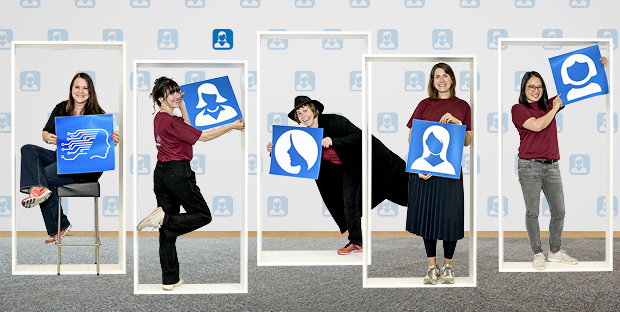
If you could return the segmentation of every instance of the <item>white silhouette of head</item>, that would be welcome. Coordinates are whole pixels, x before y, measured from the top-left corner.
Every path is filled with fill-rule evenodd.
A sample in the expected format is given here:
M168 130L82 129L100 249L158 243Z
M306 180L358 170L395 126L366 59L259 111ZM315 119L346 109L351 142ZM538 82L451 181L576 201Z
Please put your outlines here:
M410 83L410 85L415 86L419 85L418 84L418 80L419 78L417 73L411 73L409 77Z
M439 151L439 156L442 160L447 161L447 151L449 144L450 139L450 135L448 131L444 128L440 126L429 126L425 131L423 135L423 143L424 149L422 157L423 158L430 156L431 152L426 142L431 133L433 134L437 140L439 140L442 144L442 148L440 152Z
M162 37L162 42L167 43L169 43L171 41L172 35L170 31L164 31Z
M383 41L386 45L390 44L391 40L391 32L389 31L384 31L383 36Z
M386 128L391 126L391 116L388 114L384 114L383 119L383 124Z
M216 103L224 103L228 100L222 96L221 96L216 86L210 83L204 83L198 87L197 91L199 100L198 104L195 108L200 108L204 107L208 105L203 98L203 94L212 95L216 95ZM211 109L207 108L208 113L213 113L217 111L220 107L218 104L215 108Z
M117 203L115 198L110 198L108 201L108 205L107 210L114 212L117 208Z
M0 127L4 128L7 124L8 123L8 119L6 115L4 114L0 114Z
M62 33L61 35L60 31L54 31L53 35L52 36L53 41L61 41L62 37Z
M218 34L218 39L223 42L226 42L226 33L224 31L220 31Z
M590 78L596 76L597 74L596 66L595 65L591 58L583 54L573 54L566 59L563 63L561 67L561 73L562 79L564 84L571 84L577 86L582 85L588 82ZM574 65L576 63L587 63L588 67L588 75L584 79L580 81L576 81L572 80L568 74L568 68Z
M192 73L190 79L191 82L198 82L200 78L198 73Z
M447 35L445 31L439 31L437 37L438 42L442 43L446 41L447 37Z
M225 212L223 211L227 210L227 202L225 198L219 198L218 201L218 208L221 212Z
M547 35L548 38L557 38L557 33L554 31L549 31Z
M4 212L4 211L8 210L8 203L6 199L4 198L0 198L0 212Z
M360 73L356 73L355 75L355 79L354 77L356 83L361 83L362 81L362 74Z
M281 135L276 142L275 156L278 164L284 171L293 174L298 174L301 170L302 165L291 165L292 156L289 151L293 147L301 157L307 166L307 170L311 168L317 163L318 157L318 147L313 137L307 132L300 130L289 130Z

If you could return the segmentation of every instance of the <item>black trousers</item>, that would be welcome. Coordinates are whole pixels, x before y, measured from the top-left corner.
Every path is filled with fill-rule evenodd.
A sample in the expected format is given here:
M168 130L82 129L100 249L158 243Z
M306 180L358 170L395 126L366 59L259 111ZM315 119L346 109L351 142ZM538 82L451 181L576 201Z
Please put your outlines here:
M154 173L154 190L158 205L163 208L165 215L162 227L159 230L159 252L162 271L162 281L163 285L175 284L180 280L179 273L179 264L176 249L176 241L177 237L195 230L211 222L212 218L209 208L196 183L195 174L191 169L189 161L176 161L162 162L158 161ZM180 208L181 204L187 213L180 214Z
M452 259L454 254L457 242L458 241L449 241L443 240L444 255L444 259ZM436 250L437 240L423 238L426 251L428 259L429 258L436 257Z
M361 184L357 181L343 169L343 206L346 224L349 236L348 237L350 243L362 246L361 215L362 217L361 196Z

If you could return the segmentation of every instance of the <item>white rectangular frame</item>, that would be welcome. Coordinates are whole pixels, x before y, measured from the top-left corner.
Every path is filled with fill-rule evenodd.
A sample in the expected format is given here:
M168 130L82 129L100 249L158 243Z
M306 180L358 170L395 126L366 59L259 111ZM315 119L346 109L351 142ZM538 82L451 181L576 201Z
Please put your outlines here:
M475 173L477 169L477 161L470 161L470 198L469 243L469 277L455 277L455 284L424 285L422 276L418 278L410 277L386 277L372 278L368 277L367 266L370 262L372 248L371 213L372 206L365 204L371 202L372 184L368 182L372 180L372 154L371 133L372 125L371 70L371 63L376 62L441 62L452 63L459 62L470 63L470 73L477 73L476 55L385 55L372 54L363 56L364 65L362 74L363 80L362 84L365 122L366 129L363 163L363 178L362 189L365 196L364 211L367 217L363 222L363 229L366 234L363 238L364 242L363 259L363 288L407 288L430 287L475 287L477 282L477 231L476 215L477 197L477 177ZM470 155L477 155L477 120L476 116L477 96L477 75L470 74L470 96L471 118L473 138L470 147Z
M240 283L185 284L180 288L170 291L162 290L162 284L139 284L139 272L138 231L134 231L134 294L215 294L248 293L248 204L247 200L248 194L248 167L247 163L248 131L244 131L241 137L241 166L246 169L242 170L241 199L242 208L240 219L241 226L240 237ZM241 70L241 91L239 103L245 119L248 120L247 99L247 61L243 60L212 61L196 60L178 61L166 60L134 60L133 71L136 75L140 67L157 68L203 68L207 69L232 68L237 68ZM133 96L133 136L134 142L133 155L138 155L138 92L134 91ZM138 221L138 175L133 175L133 187L134 191L133 204L134 208L133 215L134 220L133 229L137 229ZM133 91L138 89L138 79L134 79ZM137 162L133 162L133 172L137 172Z
M262 251L262 227L261 222L262 202L261 185L262 175L259 174L257 180L257 266L303 266L326 265L362 265L362 256L357 254L344 257L337 254L334 250L314 251ZM261 137L261 66L261 55L262 39L364 39L365 54L369 53L369 43L371 39L371 32L331 31L257 31L257 38L257 116L256 120L257 128L257 141L256 150L260 152L262 148ZM362 135L365 136L365 118L362 114ZM262 172L262 163L258 162L257 172ZM363 195L363 202L366 196Z
M613 214L608 213L606 217L605 255L605 261L581 261L576 265L565 265L558 263L547 262L546 270L534 270L531 262L504 262L504 255L503 205L503 200L499 200L499 214L498 218L499 228L499 272L570 272L593 271L613 271ZM513 46L578 46L601 45L605 47L608 61L607 73L609 86L609 92L606 96L606 110L607 116L613 116L613 68L612 53L613 40L600 38L592 39L569 39L559 38L555 39L543 38L500 38L498 52L498 110L500 117L503 112L503 105L502 55L504 47ZM607 153L606 164L606 198L613 198L613 131L606 131L606 149ZM503 133L498 130L498 198L503 198ZM503 120L499 117L499 129L503 128Z
M119 54L119 134L124 142L123 133L127 126L125 118L127 112L125 102L125 75L126 57L125 42L106 42L72 41L55 42L43 41L13 41L11 49L11 95L12 125L16 124L16 85L15 81L16 75L16 55L17 49L68 49L83 50L102 49L118 50ZM126 150L123 143L116 148L119 148L119 198L120 202L119 209L119 227L118 264L100 264L100 274L126 274L126 197L126 187L124 183L127 173L124 169L124 160L126 156ZM17 208L12 215L12 275L57 275L57 264L41 265L23 265L17 264L16 228L17 216ZM61 274L96 274L96 264L61 264ZM11 192L15 195L17 182L16 163L17 159L16 150L16 138L15 131L11 131L11 138L11 177L12 185ZM13 207L19 207L18 199L14 198Z

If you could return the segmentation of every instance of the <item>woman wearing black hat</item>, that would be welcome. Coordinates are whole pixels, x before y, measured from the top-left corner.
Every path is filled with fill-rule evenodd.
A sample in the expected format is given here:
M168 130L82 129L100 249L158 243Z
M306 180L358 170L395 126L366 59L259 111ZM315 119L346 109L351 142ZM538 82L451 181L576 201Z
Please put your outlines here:
M306 96L296 96L294 103L294 108L287 116L299 124L303 124L307 127L322 128L324 137L321 143L323 147L321 164L319 176L316 182L323 200L326 206L342 232L349 231L349 242L345 247L338 250L339 254L343 255L362 252L361 218L362 214L361 202L362 164L362 131L343 116L332 114L322 114L324 107L319 101L313 100ZM372 208L386 199L403 206L407 206L408 176L405 171L406 163L373 136L372 140L373 162ZM267 150L271 153L272 143L267 144Z

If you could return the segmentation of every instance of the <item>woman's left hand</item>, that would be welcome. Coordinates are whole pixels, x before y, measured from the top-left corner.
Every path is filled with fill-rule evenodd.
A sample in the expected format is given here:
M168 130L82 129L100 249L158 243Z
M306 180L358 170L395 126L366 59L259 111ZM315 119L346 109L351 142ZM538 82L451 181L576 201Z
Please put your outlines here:
M453 116L449 113L445 113L441 118L439 122L442 123L450 123L460 125L462 125L462 122Z
M331 138L329 137L325 137L322 141L321 143L324 149L325 148L329 148L332 144L333 143Z
M600 59L601 61L605 68L606 66L607 68L608 61L606 57L601 57Z
M118 133L114 132L111 135L114 141L115 147L120 141L120 135Z

